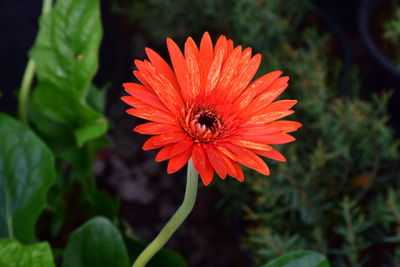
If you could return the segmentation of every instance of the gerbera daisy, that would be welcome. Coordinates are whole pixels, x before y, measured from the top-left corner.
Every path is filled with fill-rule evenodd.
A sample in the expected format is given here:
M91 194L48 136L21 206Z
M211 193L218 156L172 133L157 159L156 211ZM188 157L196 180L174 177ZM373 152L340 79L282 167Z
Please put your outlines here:
M123 83L124 88L130 96L123 96L122 100L135 108L128 109L126 113L151 121L137 126L133 130L142 134L154 135L143 144L143 150L160 149L156 157L155 161L169 160L167 171L170 174L179 170L192 158L195 170L199 173L204 184L208 185L212 180L215 172L224 180L228 174L240 181L244 181L244 174L239 164L249 167L265 175L270 173L268 166L260 156L280 161L285 161L284 156L270 146L273 144L282 144L294 141L294 137L288 134L298 129L302 124L292 121L278 120L293 113L292 107L296 104L297 100L281 100L273 102L288 86L289 77L281 77L282 71L271 72L251 82L259 67L261 60L261 54L252 55L252 48L247 48L243 50L241 46L234 47L233 41L221 35L214 46L208 32L203 35L199 49L191 37L186 40L183 54L175 42L168 37L167 44L173 68L153 50L145 48L149 60L136 60L135 64L138 70L133 72L140 83Z

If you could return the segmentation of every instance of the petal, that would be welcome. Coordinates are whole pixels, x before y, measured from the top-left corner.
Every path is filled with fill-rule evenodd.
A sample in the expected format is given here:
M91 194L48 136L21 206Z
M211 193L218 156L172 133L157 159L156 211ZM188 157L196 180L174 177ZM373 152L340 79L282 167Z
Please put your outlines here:
M157 122L161 123L176 124L176 118L172 116L172 115L156 109L152 108L132 108L125 111L127 112L127 113L134 116L151 121Z
M294 137L290 135L285 133L277 132L278 133L267 134L269 135L253 136L246 136L247 140L252 141L257 143L270 144L283 144L295 141L295 139ZM263 150L265 149L260 149L255 147L252 149L256 149Z
M234 168L235 166L235 173L236 171L235 175L230 174L230 175L238 180L238 181L243 182L244 182L244 175L243 171L239 165L232 161L233 163Z
M139 108L142 107L152 107L160 110L167 113L171 112L162 104L157 96L153 94L146 90L143 91L147 92L143 94L139 93L137 95L139 96L125 96L121 97L121 100L131 106Z
M233 160L238 162L248 167L256 170L265 175L269 175L269 169L265 162L258 157L255 153L245 148L241 148L237 146L228 143L224 143L223 145L215 147L227 156Z
M216 45L215 48L214 55L215 55L208 74L207 79L205 90L206 95L213 90L216 86L218 82L221 69L224 58L224 57L227 53L227 42L225 37L221 36L218 40Z
M205 162L205 169L202 173L201 171L200 175L204 185L206 186L210 184L213 179L214 174L214 170L207 158Z
M168 79L164 75L160 73L152 66L150 62L146 61L144 64L140 66L140 71L143 77L148 84L154 91L165 105L168 108L176 115L180 110L183 105L183 103L180 95L175 89Z
M279 121L273 121L265 126L274 129L279 129L279 131L284 132L286 133L295 131L299 128L302 127L302 124L298 122L294 121L290 121L283 120Z
M191 100L191 88L188 71L185 59L181 51L177 45L172 39L168 38L167 39L167 45L173 67L175 73L181 89L181 93L183 97L184 101L186 101L187 102Z
M243 182L244 180L244 174L242 170L239 165L229 158L222 153L219 153L219 154L225 162L226 169L228 174L232 177L236 178L238 180Z
M254 125L250 125L244 126L235 131L235 134L243 137L250 136L264 135L277 132L282 132L286 133L296 131L298 128L302 126L302 124L294 121L288 121L283 120L279 121L274 121L267 124L259 125L260 124Z
M249 85L235 101L234 100L235 105L238 105L239 109L242 109L248 106L251 102L255 96L256 96L262 91L269 87L282 73L281 71L276 71L269 73L257 79Z
M145 51L147 55L154 67L168 79L178 93L180 94L180 88L176 77L175 74L172 69L169 65L161 56L151 49L149 48L145 48Z
M201 144L196 144L193 146L192 157L194 166L197 172L200 173L204 172L206 168L207 160L207 156Z
M220 91L220 95L221 95L223 99L227 93L227 89L230 85L234 78L238 70L238 66L242 55L242 47L238 45L233 51L231 55L229 55L221 70L217 87Z
M278 161L285 162L287 161L285 157L279 152L275 150L264 151L260 150L254 150L252 151L259 155L268 158L273 159Z
M245 148L255 149L262 150L271 150L272 148L272 147L264 143L251 141L252 140L250 136L248 139L249 140L245 140L241 138L243 137L232 137L225 140L235 145Z
M171 132L181 132L181 129L176 126L169 124L151 122L147 122L136 126L133 131L140 133L141 134L156 135L163 134Z
M221 157L219 152L215 149L213 145L206 145L205 148L206 154L212 166L220 177L223 179L225 179L227 174L227 172L224 159Z
M161 148L159 152L158 152L156 156L155 161L158 162L164 161L171 158L172 157L171 152L171 151L175 144L170 144Z
M205 32L201 40L200 47L200 63L201 83L202 87L206 84L207 78L211 64L213 60L213 47L212 42L210 36L208 32Z
M167 173L170 174L174 173L180 170L189 160L191 156L192 152L192 148L190 146L190 148L183 152L173 157L169 160L167 169Z
M262 114L264 113L268 113L272 112L281 111L287 110L293 107L297 102L297 100L280 100L272 103L265 107L265 108L257 109L256 108L253 114L258 113Z
M185 151L190 148L193 144L193 141L191 140L186 140L179 142L175 144L171 152L171 155L174 156L179 154Z
M289 110L285 111L281 111L271 112L263 114L259 114L255 115L250 118L243 118L244 121L242 126L244 126L250 124L258 125L262 124L266 124L279 119L287 116L294 113L294 111L292 110Z
M189 37L186 42L185 45L185 56L187 68L191 83L191 85L188 89L187 93L190 100L192 100L196 98L199 94L200 90L200 75L199 56L199 52L197 47L195 43L192 38Z
M255 97L252 101L252 106L255 107L264 107L270 104L287 88L288 84L289 77L285 76L277 79L268 87L259 93L259 95Z
M238 97L248 85L258 70L261 62L261 56L260 54L256 54L247 64L240 69L239 68L239 73L232 83L232 87L229 92L230 92L227 100L232 101Z
M159 135L150 137L144 144L143 146L143 150L149 150L159 148L166 145L183 141L187 138L186 134L182 133L166 133L168 134Z

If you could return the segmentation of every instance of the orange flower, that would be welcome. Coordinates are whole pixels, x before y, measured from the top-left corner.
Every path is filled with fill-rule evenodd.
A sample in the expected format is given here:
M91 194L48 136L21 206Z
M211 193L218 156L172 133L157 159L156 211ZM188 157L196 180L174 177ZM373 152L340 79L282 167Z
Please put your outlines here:
M281 100L272 102L287 88L289 77L279 77L283 72L277 71L269 73L250 83L257 71L261 61L261 54L253 56L251 48L234 47L233 41L221 35L214 47L208 32L203 35L199 49L191 37L187 39L183 54L174 41L168 38L167 45L173 69L153 50L145 48L149 60L135 60L138 70L133 73L142 84L132 83L122 84L129 96L123 96L122 100L135 108L128 109L126 113L151 121L136 126L134 131L143 134L152 135L143 146L144 151L161 148L156 157L157 162L169 160L167 171L170 174L180 170L191 157L195 168L200 175L204 184L208 185L212 181L214 170L223 180L228 174L240 181L244 181L244 175L239 163L266 175L270 173L268 166L259 156L281 161L286 161L285 157L269 145L274 144L285 144L296 139L287 133L297 130L302 124L293 121L277 120L293 113L292 107L296 104L297 100Z

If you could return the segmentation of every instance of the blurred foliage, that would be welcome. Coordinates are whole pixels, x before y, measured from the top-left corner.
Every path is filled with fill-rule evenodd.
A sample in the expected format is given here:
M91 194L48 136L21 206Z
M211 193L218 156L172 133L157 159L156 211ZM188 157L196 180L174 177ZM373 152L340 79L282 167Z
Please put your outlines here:
M135 1L128 3L121 0L115 2L114 9L130 17L134 23L157 42L163 42L168 35L180 40L189 33L197 38L205 31L226 34L237 43L250 46L265 57L260 73L280 69L291 78L291 83L283 97L297 99L296 114L290 118L303 123L303 127L296 133L297 141L284 147L282 151L289 161L286 163L267 162L271 167L271 177L266 177L247 170L247 183L227 182L217 184L224 196L222 202L231 215L243 214L246 222L246 233L242 244L254 252L255 267L286 252L302 249L315 250L328 255L333 266L378 266L400 262L399 246L400 238L400 169L399 143L395 138L392 130L387 124L388 118L387 105L391 94L373 95L366 101L358 97L362 87L356 70L343 69L341 62L331 48L335 45L335 37L319 33L321 25L311 9L312 3L308 0L279 1L275 0L229 0L223 1L155 0ZM352 72L349 80L344 81L351 89L344 98L336 93L344 72Z
M397 2L397 6L394 1L393 6L392 8L394 17L388 20L383 23L383 35L385 39L389 44L388 44L392 50L390 54L393 54L394 58L392 59L396 62L397 66L400 66L400 55L398 51L398 47L400 43L400 4L398 0Z

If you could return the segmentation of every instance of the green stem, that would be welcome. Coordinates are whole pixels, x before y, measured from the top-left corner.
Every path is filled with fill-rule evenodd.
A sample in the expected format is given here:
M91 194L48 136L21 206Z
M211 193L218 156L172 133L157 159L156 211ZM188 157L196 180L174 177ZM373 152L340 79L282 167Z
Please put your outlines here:
M146 247L138 257L132 266L133 267L144 267L151 259L167 242L172 235L174 233L187 217L193 208L195 203L197 193L198 183L198 175L194 168L191 159L188 163L187 177L186 188L184 199L181 205L172 217L160 232L156 238Z
M27 104L28 97L35 71L35 64L33 60L29 58L22 81L19 93L19 116L22 121L27 122L27 118L26 114Z
M19 92L19 111L18 109L20 119L25 122L27 122L27 103L34 75L35 75L36 67L35 62L31 59L30 58L25 69ZM42 14L44 14L51 10L52 4L52 0L43 0L42 10Z

